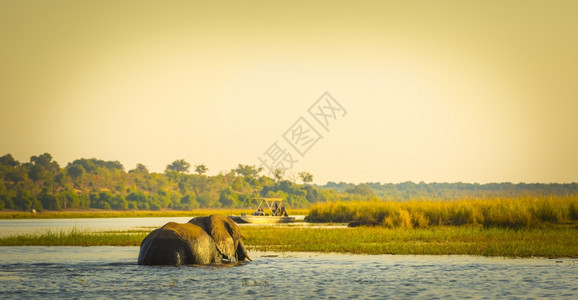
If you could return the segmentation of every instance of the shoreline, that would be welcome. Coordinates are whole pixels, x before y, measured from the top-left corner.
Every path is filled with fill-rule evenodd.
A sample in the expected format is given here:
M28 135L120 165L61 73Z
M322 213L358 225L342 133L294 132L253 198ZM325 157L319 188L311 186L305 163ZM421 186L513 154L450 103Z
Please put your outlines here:
M176 210L129 210L125 211L97 209L70 209L59 211L44 211L35 213L12 210L0 210L0 219L59 219L82 218L122 218L145 217L183 217L206 216L213 214L234 215L244 213L248 214L252 213L251 209L241 208L201 208L188 211ZM290 209L291 215L307 215L310 209Z

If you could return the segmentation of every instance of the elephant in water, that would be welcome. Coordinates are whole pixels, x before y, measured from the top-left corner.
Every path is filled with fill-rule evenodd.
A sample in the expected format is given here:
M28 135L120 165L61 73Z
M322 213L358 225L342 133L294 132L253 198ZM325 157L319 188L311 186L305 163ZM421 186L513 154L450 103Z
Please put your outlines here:
M248 260L252 260L248 255L242 240L240 229L232 219L222 215L212 215L208 217L197 217L184 224L170 222L160 228L154 230L144 238L141 244L138 260L139 265L174 265L197 264L219 264L225 262L234 262Z

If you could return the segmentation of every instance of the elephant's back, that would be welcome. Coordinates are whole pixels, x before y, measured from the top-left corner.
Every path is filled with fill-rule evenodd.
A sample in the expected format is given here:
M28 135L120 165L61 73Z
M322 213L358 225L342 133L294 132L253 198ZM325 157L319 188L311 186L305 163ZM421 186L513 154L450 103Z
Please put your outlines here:
M139 254L138 263L145 265L168 265L197 264L210 263L205 261L204 254L198 255L199 249L207 248L212 242L212 238L200 228L192 224L180 224L171 222L158 229L153 230L141 243Z
M182 224L173 222L169 222L160 228L168 232L172 232L173 233L180 238L184 240L201 238L204 235L208 234L200 227L190 223L186 223Z

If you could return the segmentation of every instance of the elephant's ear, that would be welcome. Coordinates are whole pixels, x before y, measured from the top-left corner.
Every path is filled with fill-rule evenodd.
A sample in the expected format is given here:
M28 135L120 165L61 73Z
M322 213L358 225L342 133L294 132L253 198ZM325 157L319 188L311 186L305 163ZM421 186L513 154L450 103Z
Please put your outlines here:
M238 244L241 239L241 235L240 231L234 221L229 218L225 216L219 215L213 215L209 217L211 222L208 222L208 231L213 238L215 242L217 249L228 259L232 261L236 261L236 255L235 255Z

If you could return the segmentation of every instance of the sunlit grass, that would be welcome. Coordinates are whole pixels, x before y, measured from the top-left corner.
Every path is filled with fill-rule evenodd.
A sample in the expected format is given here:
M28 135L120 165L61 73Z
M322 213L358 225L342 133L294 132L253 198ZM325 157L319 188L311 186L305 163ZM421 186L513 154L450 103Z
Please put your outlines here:
M94 232L83 230L74 229L70 231L49 231L39 234L21 234L10 236L0 237L0 246L138 246L142 240L147 235L149 231L112 232Z
M245 243L249 250L287 252L306 252L368 254L476 255L489 256L524 257L538 256L543 257L578 257L578 236L574 228L561 226L544 229L532 228L528 229L486 228L479 226L468 226L434 227L423 229L389 228L377 227L339 228L303 228L272 226L255 227L248 226L242 228ZM42 234L22 234L14 236L0 237L0 246L128 246L139 246L141 241L151 230L141 230L101 232L82 231L78 230L54 232L50 231Z
M415 229L372 227L318 229L308 228L275 228L255 227L245 229L246 242L253 249L264 251L285 251L332 252L360 254L411 254L450 255L455 254L470 255L526 257L534 256L551 257L578 257L578 238L575 230L570 228L542 229L530 229L520 230L501 228L487 228L464 226L462 227L436 227L428 229Z
M481 225L487 227L498 227L521 228L539 227L549 224L558 224L571 223L578 220L578 196L564 196L562 197L530 197L512 198L476 199L456 201L433 201L387 202L345 202L323 203L312 206L306 220L310 222L356 222L360 224L377 225L389 228L401 227L406 228L427 228L432 226L449 225Z

